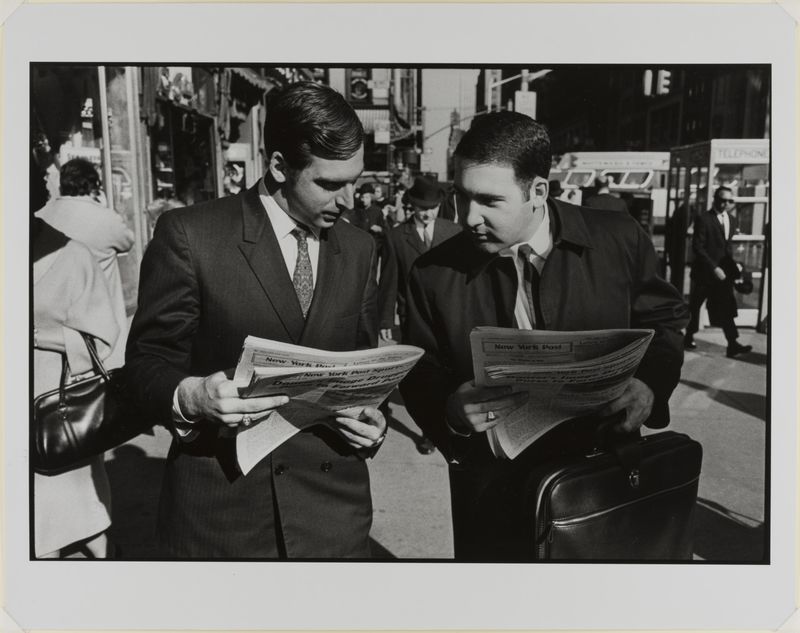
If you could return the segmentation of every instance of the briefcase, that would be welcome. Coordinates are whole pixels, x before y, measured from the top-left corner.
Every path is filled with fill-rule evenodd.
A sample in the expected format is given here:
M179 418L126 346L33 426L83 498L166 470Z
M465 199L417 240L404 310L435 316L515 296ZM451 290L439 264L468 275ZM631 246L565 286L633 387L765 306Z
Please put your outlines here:
M587 455L567 457L535 469L528 477L524 491L525 521L530 525L533 560L675 561L692 559L693 516L702 461L702 446L684 434L668 431L633 439Z

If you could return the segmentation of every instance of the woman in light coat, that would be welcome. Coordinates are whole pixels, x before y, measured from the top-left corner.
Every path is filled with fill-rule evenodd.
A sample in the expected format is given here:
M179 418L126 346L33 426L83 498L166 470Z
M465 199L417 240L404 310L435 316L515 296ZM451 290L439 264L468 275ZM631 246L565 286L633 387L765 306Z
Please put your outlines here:
M91 360L80 332L93 335L101 359L108 357L118 339L119 330L106 280L93 256L85 246L68 238L39 219L34 217L32 229L34 346L34 396L58 388L63 354L67 359L73 375L92 370ZM110 524L110 490L103 459L101 455L56 475L34 474L34 548L36 558L54 558L71 555L102 558L107 554L106 531Z

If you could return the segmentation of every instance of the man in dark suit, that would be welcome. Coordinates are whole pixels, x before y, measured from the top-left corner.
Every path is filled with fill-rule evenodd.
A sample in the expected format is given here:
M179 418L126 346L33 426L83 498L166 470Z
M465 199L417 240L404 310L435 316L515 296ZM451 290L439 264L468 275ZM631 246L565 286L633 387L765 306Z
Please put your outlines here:
M579 451L590 448L597 420L564 422L512 461L494 458L484 431L502 422L507 413L525 404L527 393L511 393L505 388L475 387L469 336L474 327L485 326L570 330L638 327L655 329L654 337L628 389L598 413L604 417L625 413L612 430L634 434L643 424L660 428L669 424L668 398L678 381L683 357L681 331L688 319L686 307L676 290L657 275L658 261L651 241L630 215L575 206L548 197L548 176L551 163L550 142L545 128L521 113L497 112L476 119L455 150L455 185L465 231L417 259L410 274L404 342L422 347L427 352L400 387L411 415L449 460L455 555L460 560L525 560L532 544L522 513L525 478L533 466L566 450Z
M437 183L428 177L420 176L406 193L403 201L411 213L411 217L403 223L391 229L387 234L387 256L381 271L379 290L379 307L381 335L387 339L391 339L394 322L395 306L402 326L405 319L405 311L407 279L413 263L420 255L460 232L461 228L453 222L438 217L441 201L441 193Z
M611 193L609 187L608 177L604 176L598 176L595 180L596 193L587 199L585 203L586 207L601 209L617 211L628 213L628 207L625 201Z
M263 181L239 195L165 213L160 219L142 263L138 310L133 321L127 352L128 381L138 402L155 418L173 428L176 436L169 452L159 510L159 534L169 556L180 558L332 558L369 556L368 538L372 513L366 458L381 443L387 427L382 413L372 408L346 410L326 423L303 430L277 448L244 477L235 462L236 431L258 421L269 425L271 413L287 402L284 396L242 399L226 372L235 366L246 335L337 351L374 347L377 343L376 286L372 272L376 255L374 242L367 234L337 220L343 208L353 207L353 186L363 167L363 128L351 107L334 90L315 84L299 82L277 93L270 99L264 132L268 169Z
M691 271L692 283L690 294L690 308L691 318L686 330L684 344L687 349L697 348L693 337L699 328L699 312L704 301L708 299L709 316L712 324L718 324L722 327L727 343L727 356L731 358L752 351L752 346L738 344L738 330L734 322L737 312L734 290L734 277L737 271L732 256L732 238L738 231L737 219L728 213L736 207L732 189L723 186L716 189L711 210L699 215L695 221L692 242L692 249L695 256Z
M420 255L443 242L459 232L461 228L453 222L437 217L443 200L437 181L420 175L404 196L403 202L411 215L405 222L393 228L387 233L386 248L386 256L383 260L379 288L379 307L381 335L386 341L392 339L392 330L394 323L395 307L402 327L406 318L406 306L407 278L413 263ZM416 443L418 451L423 454L432 454L435 449L433 443L423 435Z

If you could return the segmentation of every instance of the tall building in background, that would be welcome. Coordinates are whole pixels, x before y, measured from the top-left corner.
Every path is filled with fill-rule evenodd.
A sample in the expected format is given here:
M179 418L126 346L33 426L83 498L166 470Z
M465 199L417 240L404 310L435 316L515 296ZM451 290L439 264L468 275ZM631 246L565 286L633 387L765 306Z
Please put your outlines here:
M549 66L554 70L531 85L537 96L537 118L550 129L555 154L573 151L666 151L674 147L717 138L765 138L769 136L769 67L764 65L618 66ZM475 96L480 108L486 102L484 76L487 72L492 84L521 73L521 66L481 71ZM519 87L515 80L492 89L493 107L513 108L514 94ZM531 65L527 69L534 72L545 67Z

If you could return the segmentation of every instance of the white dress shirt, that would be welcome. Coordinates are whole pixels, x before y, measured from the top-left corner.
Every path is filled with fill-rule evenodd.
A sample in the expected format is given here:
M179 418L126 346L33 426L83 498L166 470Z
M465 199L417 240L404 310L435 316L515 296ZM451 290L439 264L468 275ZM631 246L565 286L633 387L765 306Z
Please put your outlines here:
M426 234L427 236L427 244L432 245L433 238L434 226L435 222L431 222L426 226L415 217L414 220L416 230L418 235L423 243L426 243Z
M551 234L549 213L545 207L543 220L532 237L526 242L520 242L500 251L499 256L512 258L517 272L517 288L514 313L515 320L518 328L532 330L535 323L535 315L531 314L528 299L525 292L523 263L518 255L519 247L525 243L529 244L533 251L530 260L540 274L545 262L553 247L553 239ZM463 433L455 429L447 419L445 423L452 434L463 437L469 437L471 433Z
M726 241L729 237L730 233L730 222L729 217L727 212L723 210L722 212L717 214L717 218L722 226L724 234Z
M267 191L263 179L258 186L260 199L277 239L290 279L292 279L295 271L298 248L298 240L291 232L298 227L298 223L287 214ZM193 422L184 417L180 409L177 387L173 396L173 413L172 418L179 436L185 441L191 441L198 431L192 429ZM320 250L319 229L315 227L306 227L311 231L308 235L307 240L309 256L311 263L314 285L316 284Z
M526 242L518 243L501 251L500 256L511 257L514 262L518 280L514 314L518 329L532 329L535 324L535 315L530 313L530 306L525 292L523 263L518 255L519 247L524 243L529 244L532 249L531 262L540 274L546 260L553 248L553 239L551 234L549 213L545 210L543 220L532 237Z

